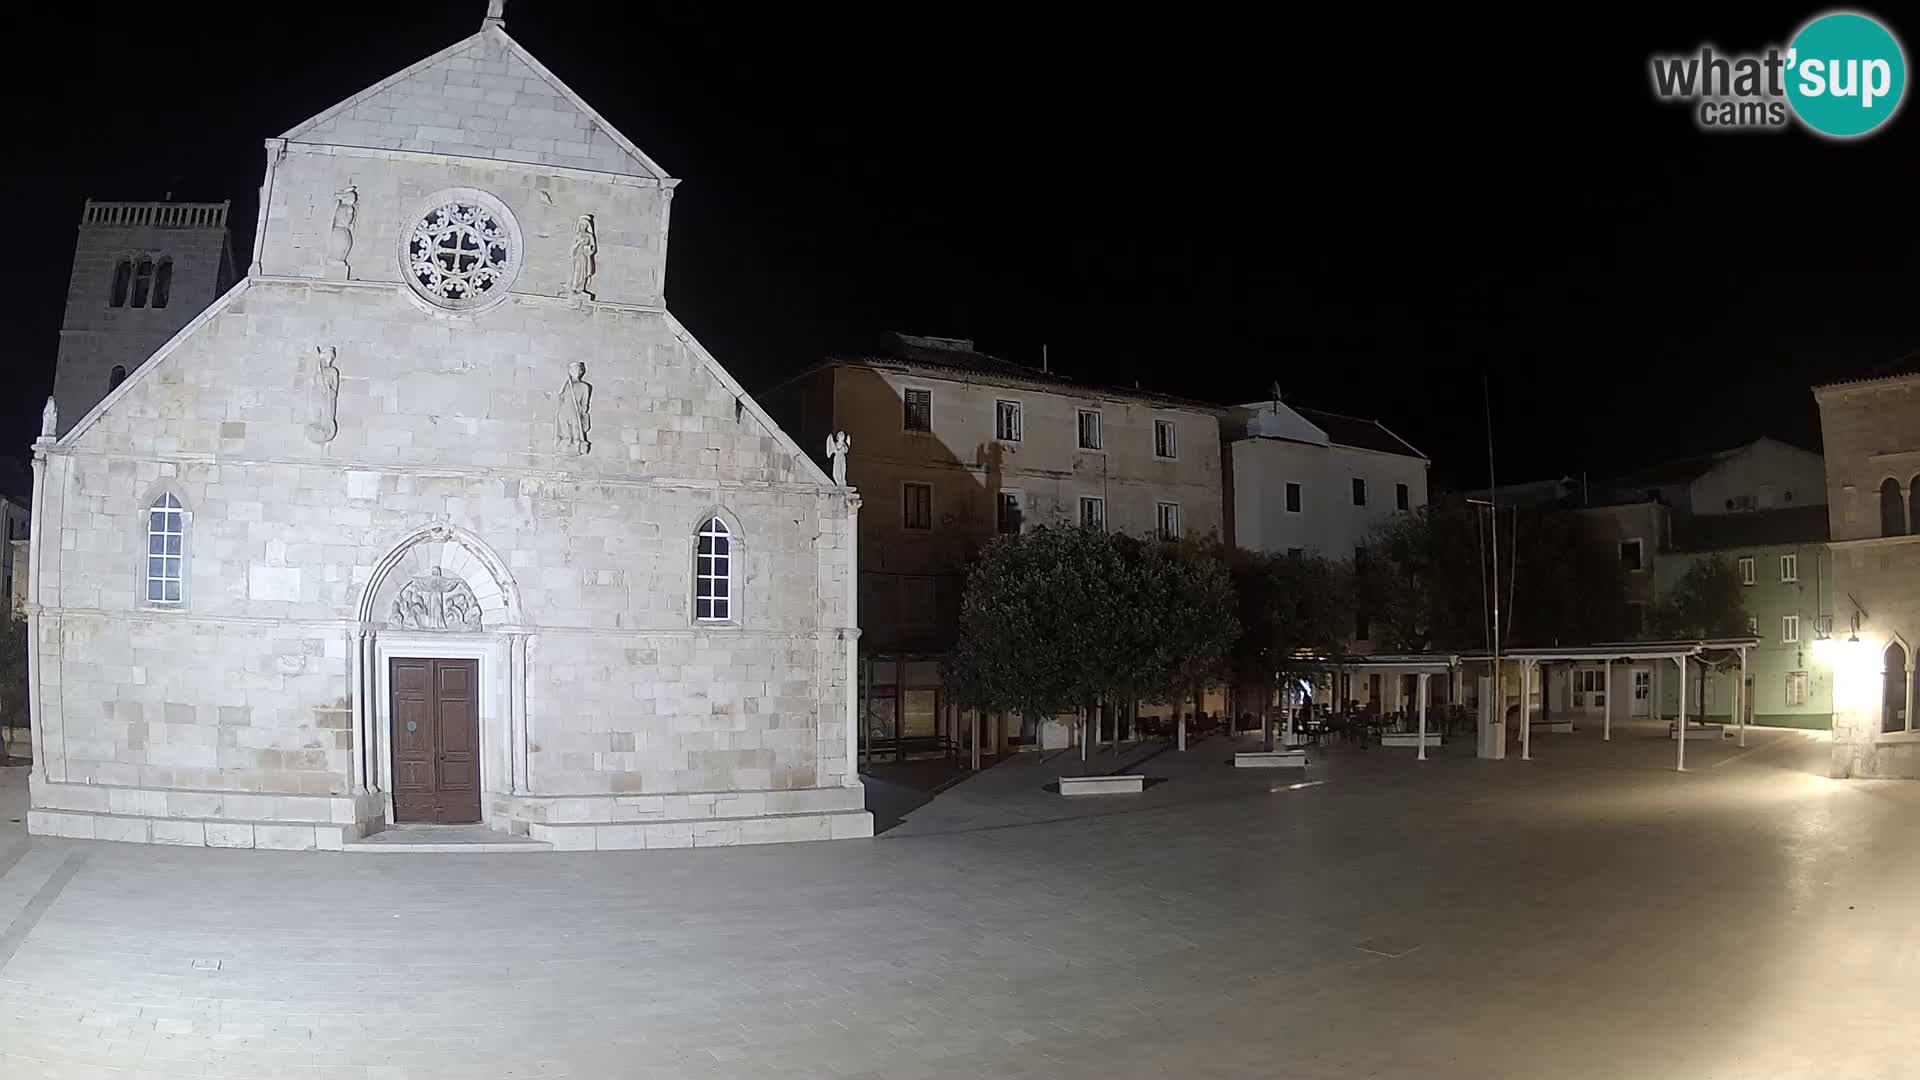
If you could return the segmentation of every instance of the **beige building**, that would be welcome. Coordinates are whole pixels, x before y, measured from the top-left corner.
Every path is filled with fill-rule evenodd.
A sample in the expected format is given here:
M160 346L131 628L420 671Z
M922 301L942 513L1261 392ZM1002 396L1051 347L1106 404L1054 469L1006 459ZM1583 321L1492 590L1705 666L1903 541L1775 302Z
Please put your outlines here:
M1147 392L1090 385L982 353L971 340L888 334L874 355L830 359L764 394L769 407L804 446L818 453L830 433L845 430L851 439L847 479L863 497L859 543L860 612L865 654L898 659L872 667L871 731L876 738L945 738L951 721L938 686L938 654L952 642L967 562L994 535L1040 525L1092 525L1136 535L1174 539L1223 533L1219 410L1209 405Z
M856 630L852 547L858 499L801 451L664 305L668 221L675 181L488 18L478 32L268 140L258 229L248 274L83 413L62 423L50 401L35 452L29 610L35 754L27 825L35 834L210 846L336 849L396 825L473 824L565 849L682 847L871 835L852 752Z
M1833 776L1920 778L1920 726L1913 706L1920 698L1915 659L1920 642L1920 476L1920 369L1910 359L1883 376L1817 387L1814 392L1822 420L1831 543L1834 603L1832 635L1818 646L1830 652L1833 669Z

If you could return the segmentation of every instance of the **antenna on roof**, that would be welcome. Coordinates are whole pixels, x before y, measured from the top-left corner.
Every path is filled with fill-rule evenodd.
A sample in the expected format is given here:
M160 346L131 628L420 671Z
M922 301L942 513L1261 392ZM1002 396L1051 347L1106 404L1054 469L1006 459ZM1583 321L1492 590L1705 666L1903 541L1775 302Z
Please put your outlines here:
M1283 398L1282 389L1280 383L1276 380L1270 386L1271 395L1274 406L1274 412L1278 412L1279 405Z
M1043 343L1042 348L1042 361L1043 373L1050 373L1050 365L1048 353L1048 346Z

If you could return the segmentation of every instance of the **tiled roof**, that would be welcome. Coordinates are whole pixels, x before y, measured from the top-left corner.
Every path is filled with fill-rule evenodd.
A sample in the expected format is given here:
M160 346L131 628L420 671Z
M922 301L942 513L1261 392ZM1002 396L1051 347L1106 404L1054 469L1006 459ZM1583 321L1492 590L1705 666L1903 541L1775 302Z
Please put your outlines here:
M1825 543L1829 538L1828 507L1822 503L1776 510L1712 515L1674 514L1671 520L1671 546L1681 552L1701 552L1798 543Z
M875 354L832 357L834 362L870 365L901 364L1007 383L1059 387L1063 392L1117 396L1212 413L1224 411L1214 404L1147 390L1081 382L1070 377L980 352L972 339L936 337L887 332Z
M1302 407L1287 405L1312 424L1326 432L1331 442L1339 445L1400 455L1426 457L1418 450L1386 428L1378 421Z

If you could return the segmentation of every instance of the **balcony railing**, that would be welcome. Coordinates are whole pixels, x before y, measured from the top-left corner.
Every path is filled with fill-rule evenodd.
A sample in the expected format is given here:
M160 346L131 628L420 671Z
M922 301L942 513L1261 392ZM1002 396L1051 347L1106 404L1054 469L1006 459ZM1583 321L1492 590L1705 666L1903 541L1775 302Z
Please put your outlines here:
M88 199L83 214L81 226L105 227L204 228L217 229L225 227L230 201L214 203L138 202L102 202Z

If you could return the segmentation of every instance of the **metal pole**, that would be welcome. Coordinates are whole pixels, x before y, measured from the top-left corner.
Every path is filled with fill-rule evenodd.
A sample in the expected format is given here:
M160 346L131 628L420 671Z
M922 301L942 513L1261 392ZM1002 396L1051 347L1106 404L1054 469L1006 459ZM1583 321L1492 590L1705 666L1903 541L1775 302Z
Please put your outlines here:
M976 709L971 712L970 748L971 770L976 772L980 770L981 756L981 713Z
M1519 721L1521 726L1522 760L1530 760L1530 702L1534 663L1522 660L1522 680L1519 710Z
M1676 726L1677 750L1676 771L1685 772L1686 714L1687 675L1686 670L1686 656L1683 654L1676 658L1680 673L1679 686L1680 692Z
M1604 707L1603 730L1603 741L1610 741L1611 713L1614 696L1611 691L1611 663L1610 659L1603 663L1603 703Z
M1420 672L1417 679L1419 696L1418 709L1419 736L1417 760L1426 761L1427 733L1427 694L1429 675L1425 672Z
M1743 645L1740 650L1740 675L1735 699L1738 712L1738 746L1742 748L1746 747L1747 719L1747 648Z

